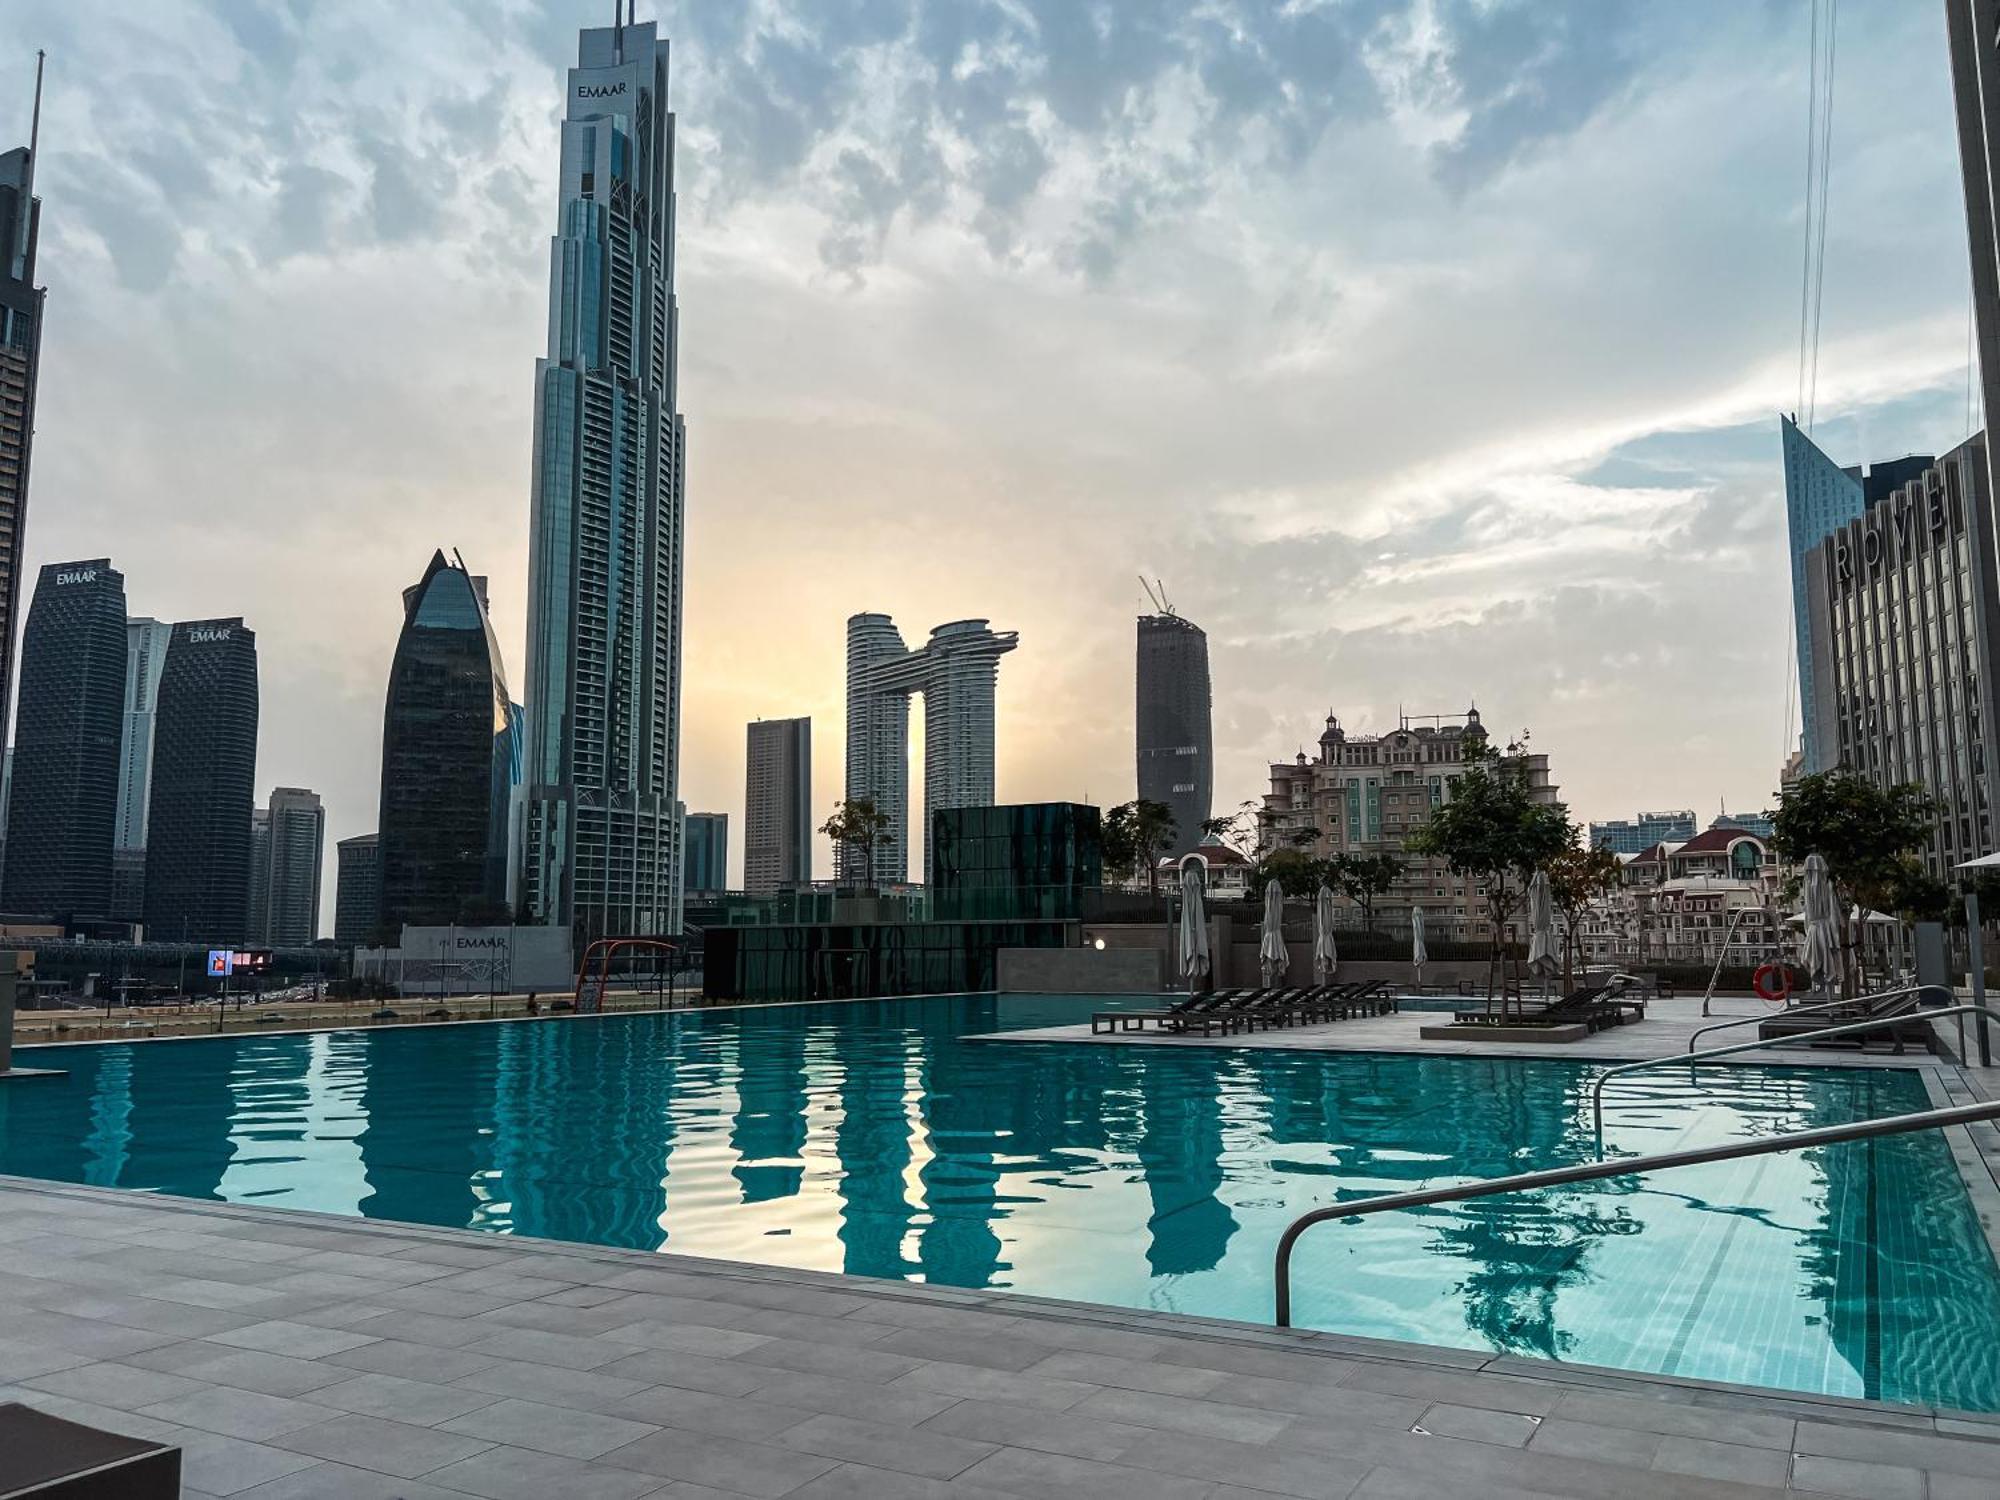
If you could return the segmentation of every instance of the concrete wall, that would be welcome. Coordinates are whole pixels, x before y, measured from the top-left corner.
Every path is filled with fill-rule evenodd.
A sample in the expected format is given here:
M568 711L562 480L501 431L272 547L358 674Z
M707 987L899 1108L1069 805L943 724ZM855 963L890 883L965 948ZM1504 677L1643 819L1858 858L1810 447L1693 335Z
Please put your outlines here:
M1108 943L1103 951L1093 947L1053 949L1001 948L997 956L997 985L1002 993L1087 994L1159 993L1165 988L1162 950L1140 946L1114 947Z

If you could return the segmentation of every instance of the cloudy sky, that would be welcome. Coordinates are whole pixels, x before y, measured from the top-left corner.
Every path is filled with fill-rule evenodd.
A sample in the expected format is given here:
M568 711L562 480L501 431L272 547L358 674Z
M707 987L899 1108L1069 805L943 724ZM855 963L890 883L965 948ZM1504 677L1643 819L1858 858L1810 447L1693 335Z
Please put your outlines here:
M1578 817L1768 803L1785 746L1788 632L1777 414L1796 405L1809 0L1145 0L640 0L675 41L683 403L690 430L684 799L740 815L745 720L810 713L821 807L840 795L843 618L861 608L892 612L910 637L967 614L1022 633L1001 677L999 795L1117 802L1132 795L1132 636L1143 571L1211 636L1220 806L1260 793L1266 762L1313 740L1329 708L1356 732L1476 702L1496 730L1531 729ZM50 291L28 563L111 554L137 613L244 616L259 634L264 705L259 783L313 786L328 800L331 839L374 828L382 695L404 588L441 544L490 575L499 637L520 677L533 361L544 343L562 71L603 0L0 0L0 139L25 138L34 48L48 48L42 270ZM1842 8L1815 436L1843 463L1945 448L1967 434L1967 274L1941 5L1874 2Z

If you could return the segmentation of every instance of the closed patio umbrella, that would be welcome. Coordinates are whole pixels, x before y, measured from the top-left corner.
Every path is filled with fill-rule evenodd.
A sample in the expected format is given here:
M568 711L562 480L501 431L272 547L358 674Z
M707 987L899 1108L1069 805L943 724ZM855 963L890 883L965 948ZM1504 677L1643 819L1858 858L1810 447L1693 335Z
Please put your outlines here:
M1322 984L1330 983L1337 971L1338 956L1334 930L1334 897L1329 887L1321 883L1316 896L1313 959L1315 979Z
M1839 977L1842 916L1826 860L1821 854L1813 853L1806 860L1802 891L1804 942L1802 960L1814 988L1826 987L1829 993Z
M1530 882L1527 894L1530 931L1529 971L1546 979L1554 975L1561 967L1557 947L1553 895L1546 870L1536 870Z
M1283 889L1280 881L1274 878L1267 882L1264 893L1262 932L1259 949L1260 968L1263 986L1268 989L1287 971L1290 956L1282 932L1283 910Z
M1413 906L1411 910L1412 960L1417 984L1420 989L1423 982L1423 968L1428 960L1424 935L1424 915L1422 907Z
M1179 933L1179 966L1191 993L1212 971L1205 908L1203 882L1204 861L1198 855L1190 855L1183 859L1181 866L1182 902Z

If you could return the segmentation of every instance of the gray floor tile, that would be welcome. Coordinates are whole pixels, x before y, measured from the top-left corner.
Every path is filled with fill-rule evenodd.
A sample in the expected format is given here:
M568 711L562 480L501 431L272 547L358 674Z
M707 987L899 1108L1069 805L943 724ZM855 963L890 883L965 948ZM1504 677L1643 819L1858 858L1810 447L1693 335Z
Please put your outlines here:
M375 1342L324 1356L327 1361L353 1369L400 1376L404 1378L446 1383L495 1363L493 1356L393 1339L382 1339Z
M755 1394L758 1400L819 1412L849 1416L892 1426L916 1426L958 1400L954 1394L917 1389L900 1382L886 1386L866 1381L850 1381L834 1377L768 1369Z
M212 1433L190 1432L179 1441L183 1456L183 1480L187 1486L212 1495L231 1496L240 1491L306 1469L319 1461L310 1457L274 1447Z
M2000 1477L1985 1478L1945 1473L1934 1473L1928 1476L1929 1500L2000 1500Z
M92 1356L62 1349L15 1342L0 1337L0 1384L6 1384L92 1363Z
M591 1459L658 1430L657 1425L605 1414L510 1398L477 1409L439 1424L439 1429L575 1459Z
M1158 1473L1148 1469L1109 1464L1031 1450L1004 1448L960 1475L963 1480L1036 1500L1074 1500L1087 1496L1092 1500L1205 1500L1212 1488L1211 1480Z
M1851 1497L1855 1500L1924 1500L1925 1487L1923 1471L1905 1466L1894 1466L1800 1453L1793 1460L1793 1482L1796 1488L1821 1494Z
M431 1472L426 1481L494 1500L631 1500L660 1493L660 1477L517 1448L496 1448Z
M373 1341L376 1335L317 1327L309 1324L276 1320L251 1323L204 1335L213 1342L237 1348L290 1356L302 1359L314 1359Z
M1015 1446L1106 1462L1120 1460L1130 1449L1154 1435L1147 1429L1094 1418L975 1399L965 1399L919 1425L918 1431L939 1433L1007 1446Z
M237 1493L229 1500L465 1500L462 1492L338 1463L316 1462L310 1467Z
M346 1367L252 1349L217 1349L212 1358L179 1367L181 1375L223 1385L281 1396L299 1396L350 1377L352 1372Z
M332 1414L328 1408L297 1400L219 1387L208 1387L194 1393L146 1407L142 1414L190 1427L253 1441L265 1441L322 1421Z
M1382 1466L1372 1469L1353 1494L1353 1500L1440 1500L1440 1496L1458 1494L1458 1488L1442 1489L1437 1474L1392 1466ZM1481 1480L1476 1491L1476 1500L1565 1500L1556 1493ZM1209 1500L1239 1500L1218 1493ZM1623 1491L1627 1495L1641 1495L1644 1491Z
M456 1388L504 1397L513 1397L584 1410L602 1410L608 1403L647 1389L653 1382L610 1375L600 1371L580 1371L508 1360L499 1362L462 1377L453 1383Z
M931 1362L891 1383L891 1388L948 1396L982 1399L1053 1411L1067 1410L1102 1387L1082 1381L1029 1373L990 1370L982 1367L945 1362Z
M347 1325L352 1333L372 1338L384 1338L448 1348L460 1347L491 1335L492 1328L471 1318L454 1317L401 1309L377 1310L365 1318Z
M573 1369L589 1370L624 1357L633 1351L631 1347L606 1338L580 1337L529 1329L495 1328L484 1338L462 1347L465 1353L520 1360Z
M99 1362L38 1376L23 1383L37 1390L124 1410L138 1410L151 1404L202 1391L203 1381L113 1362Z
M636 1381L646 1385L668 1385L715 1395L742 1396L755 1391L770 1374L769 1368L740 1365L732 1360L668 1350L644 1350L598 1368L591 1373Z
M912 1329L893 1329L870 1347L910 1355L926 1361L947 1361L1018 1372L1065 1354L1051 1355L1046 1345L1008 1336L968 1337L962 1333Z
M313 1402L336 1410L381 1417L421 1426L432 1426L498 1401L500 1396L467 1387L409 1380L389 1375L343 1371L350 1377L312 1392Z
M1034 1363L1029 1373L1104 1386L1169 1395L1202 1396L1225 1384L1229 1378L1222 1372L1063 1349L1050 1354Z
M695 1324L668 1323L650 1319L642 1319L618 1324L606 1331L605 1338L639 1348L681 1351L717 1357L732 1357L774 1341L773 1336L730 1329L711 1328Z
M116 1359L126 1354L180 1341L176 1334L134 1328L108 1322L34 1310L9 1314L4 1336L11 1341L103 1359Z
M145 1440L177 1441L184 1429L170 1420L125 1411L25 1387L0 1388L0 1401L15 1401L48 1414L107 1431Z
M273 1440L277 1446L340 1463L405 1478L415 1478L441 1466L469 1457L492 1446L489 1440L357 1414L340 1414L318 1424L292 1431Z
M1797 1452L1916 1467L1981 1477L2000 1475L2000 1443L1923 1433L1887 1431L1860 1423L1839 1426L1802 1420L1799 1424L1794 1445Z
M1752 1411L1727 1411L1668 1401L1643 1399L1595 1391L1571 1391L1562 1395L1554 1411L1562 1417L1668 1435L1770 1448L1789 1452L1796 1424L1792 1418Z
M961 1480L943 1481L857 1464L844 1463L793 1491L785 1500L1014 1500L1011 1495ZM678 1490L665 1493L657 1500L710 1500L711 1492L683 1496Z
M1298 1451L1189 1435L1162 1433L1133 1448L1123 1460L1124 1466L1150 1469L1162 1473L1312 1500L1346 1500L1371 1468L1369 1463Z
M833 1461L814 1455L700 1433L666 1429L611 1452L603 1459L608 1464L741 1493L767 1500L776 1500L836 1466Z
M937 1479L950 1479L997 1450L994 1444L915 1429L889 1427L845 1417L821 1414L785 1428L775 1439L782 1446L845 1461Z
M1263 1442L1287 1429L1296 1418L1287 1413L1273 1413L1211 1400L1119 1389L1101 1389L1068 1410L1075 1417L1101 1417L1111 1421L1185 1435L1217 1437L1242 1442Z
M836 1375L848 1379L889 1382L927 1363L917 1356L871 1347L837 1347L805 1341L772 1338L764 1339L734 1355L740 1362L786 1369L804 1373Z
M210 1336L256 1321L253 1315L140 1296L75 1291L46 1305L48 1310L186 1338Z
M744 1440L775 1442L779 1432L815 1414L807 1409L789 1407L765 1398L734 1399L660 1386L605 1403L603 1411L633 1421Z
M1781 1488L1790 1471L1790 1455L1782 1450L1675 1436L1662 1436L1651 1465L1661 1471Z
M1643 1468L1652 1464L1663 1440L1661 1436L1626 1428L1612 1427L1555 1417L1542 1421L1529 1445L1533 1451Z

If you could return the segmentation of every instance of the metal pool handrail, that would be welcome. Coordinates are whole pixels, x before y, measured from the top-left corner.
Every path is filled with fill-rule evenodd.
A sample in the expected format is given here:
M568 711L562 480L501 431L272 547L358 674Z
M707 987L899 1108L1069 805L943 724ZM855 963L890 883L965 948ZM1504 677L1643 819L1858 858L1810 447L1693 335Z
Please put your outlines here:
M1690 1036L1687 1049L1691 1054L1695 1049L1695 1042L1708 1032L1761 1022L1787 1015L1814 1013L1894 998L1908 994L1920 994L1927 990L1937 990L1949 1000L1951 993L1946 985L1912 985L1856 997L1852 1000L1833 1000L1788 1006L1778 1011L1732 1019L1700 1028Z
M1773 1046L1774 1041L1761 1038L1684 1054L1672 1054L1625 1064L1608 1069L1597 1077L1593 1085L1593 1118L1601 1149L1602 1125L1602 1095L1605 1084L1615 1077L1641 1070L1663 1066L1696 1063L1728 1055ZM1784 1043L1797 1043L1835 1035L1879 1031L1908 1019L1935 1020L1946 1016L1978 1013L2000 1020L2000 1011L1975 1003L1963 1003L1940 1008L1930 1008L1904 1015L1875 1018L1807 1031L1782 1038Z
M1618 1176L1803 1149L1920 1130L1969 1124L2000 1118L2000 1101L1992 1101L1697 1148L1644 1156L1592 1162L1431 1189L1384 1195L1313 1210L1293 1221L1278 1241L1275 1266L1275 1323L1281 1327L1291 1327L1290 1262L1293 1246L1304 1230L1322 1221Z

